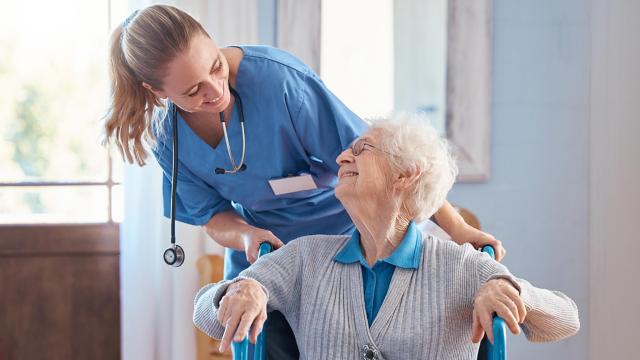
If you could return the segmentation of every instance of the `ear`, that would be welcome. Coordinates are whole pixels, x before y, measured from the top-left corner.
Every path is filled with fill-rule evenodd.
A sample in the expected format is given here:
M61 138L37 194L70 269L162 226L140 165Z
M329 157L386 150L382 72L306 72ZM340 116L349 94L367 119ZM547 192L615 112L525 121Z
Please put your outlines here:
M413 187L424 171L420 168L416 167L415 169L411 169L397 175L395 179L394 178L394 183L393 187L397 190L404 191Z
M159 89L156 89L154 88L149 84L145 82L142 82L142 86L146 89L153 93L156 97L163 99L166 99L168 96L165 92Z

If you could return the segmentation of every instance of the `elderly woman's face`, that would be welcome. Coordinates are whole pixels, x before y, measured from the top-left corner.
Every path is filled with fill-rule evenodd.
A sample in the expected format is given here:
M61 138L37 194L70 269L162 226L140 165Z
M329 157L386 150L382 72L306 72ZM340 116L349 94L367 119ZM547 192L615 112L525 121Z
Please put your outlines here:
M378 146L384 133L377 128L369 131L354 141L351 147L346 149L337 157L336 161L340 167L338 173L339 182L335 191L336 196L343 204L354 203L370 203L383 198L387 198L390 191L391 168L389 162L387 153Z

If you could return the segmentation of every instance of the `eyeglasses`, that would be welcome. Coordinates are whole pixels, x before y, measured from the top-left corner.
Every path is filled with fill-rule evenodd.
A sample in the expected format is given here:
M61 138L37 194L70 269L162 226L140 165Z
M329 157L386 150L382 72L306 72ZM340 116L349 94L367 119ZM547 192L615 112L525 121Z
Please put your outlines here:
M358 138L352 143L350 147L354 156L358 156L359 155L367 148L381 152L382 152L389 155L394 155L375 146L371 144L366 142L367 141L363 138Z

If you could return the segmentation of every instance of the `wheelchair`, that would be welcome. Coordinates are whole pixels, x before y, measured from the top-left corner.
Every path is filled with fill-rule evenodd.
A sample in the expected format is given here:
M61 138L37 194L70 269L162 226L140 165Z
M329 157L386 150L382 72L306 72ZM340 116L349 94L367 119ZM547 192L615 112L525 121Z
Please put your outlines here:
M493 324L493 330L494 342L492 345L486 336L481 343L478 355L478 360L506 360L506 345L507 327L503 319L494 315ZM249 342L246 336L243 341L237 343L232 341L233 351L233 360L248 360L249 354ZM266 360L266 349L264 335L266 329L264 329L258 337L254 349L254 360ZM262 256L272 251L272 246L268 243L261 243L258 256ZM495 259L495 253L493 247L489 246L484 246L481 251L488 253L491 257Z

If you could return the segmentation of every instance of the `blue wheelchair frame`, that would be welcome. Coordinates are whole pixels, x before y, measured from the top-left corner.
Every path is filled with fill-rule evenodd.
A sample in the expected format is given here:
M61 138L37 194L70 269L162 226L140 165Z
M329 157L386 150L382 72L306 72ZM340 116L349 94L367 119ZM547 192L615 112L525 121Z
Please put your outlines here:
M233 360L248 360L249 354L249 345L248 336L244 336L246 337L240 342L232 342ZM254 347L254 360L266 360L266 351L264 335L266 331L266 324L265 322L262 332L258 335L256 343ZM270 243L265 242L260 245L259 250L258 257L260 257L271 252L272 251L272 247Z
M494 314L493 325L492 323L494 343L492 345L486 336L482 340L478 357L479 360L507 360L506 347L507 326L503 319ZM489 254L495 260L495 252L492 246L487 245L482 248L482 251Z
M493 331L494 343L491 345L486 336L482 341L478 358L484 360L506 360L506 343L507 329L504 320L499 317L494 315L493 324ZM240 343L232 342L234 360L248 360L249 352L249 342L247 336ZM264 335L266 330L266 324L262 331L258 336L257 341L254 347L254 360L266 360L266 351ZM261 243L259 250L259 257L264 255L272 251L272 246L268 243ZM488 253L491 257L495 259L495 253L493 247L489 246L484 246L481 251Z

